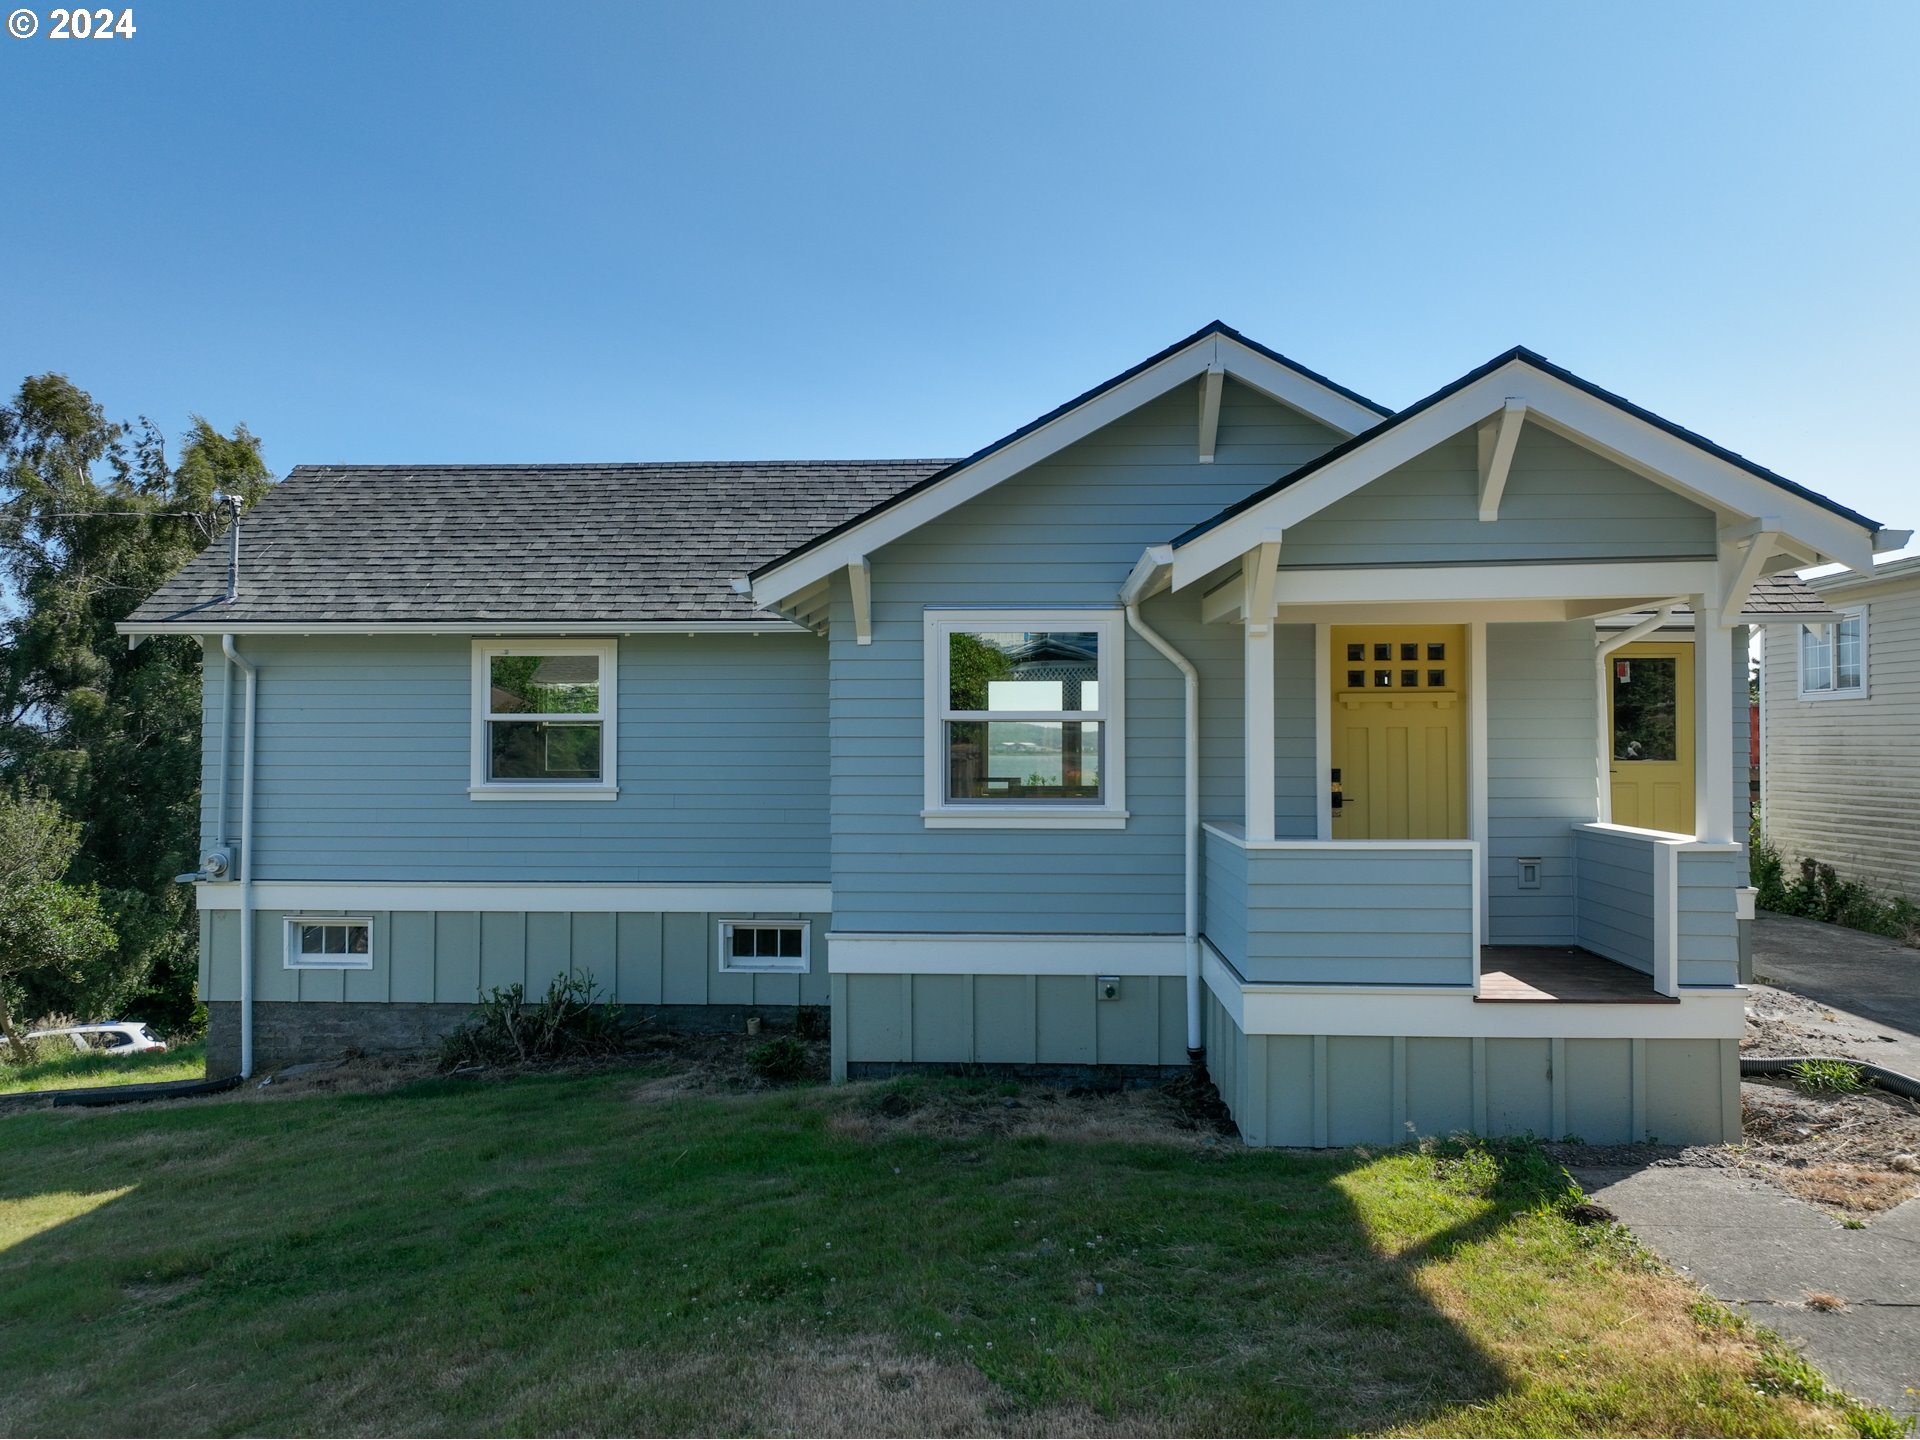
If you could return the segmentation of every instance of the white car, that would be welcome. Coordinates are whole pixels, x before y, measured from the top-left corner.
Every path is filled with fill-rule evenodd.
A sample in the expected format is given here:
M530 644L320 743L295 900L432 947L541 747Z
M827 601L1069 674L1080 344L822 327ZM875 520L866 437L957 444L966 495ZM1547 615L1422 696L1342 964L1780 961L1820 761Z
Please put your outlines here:
M30 1032L25 1038L31 1040L65 1037L69 1039L76 1050L89 1053L106 1052L125 1054L147 1051L164 1051L167 1047L143 1022L104 1022Z

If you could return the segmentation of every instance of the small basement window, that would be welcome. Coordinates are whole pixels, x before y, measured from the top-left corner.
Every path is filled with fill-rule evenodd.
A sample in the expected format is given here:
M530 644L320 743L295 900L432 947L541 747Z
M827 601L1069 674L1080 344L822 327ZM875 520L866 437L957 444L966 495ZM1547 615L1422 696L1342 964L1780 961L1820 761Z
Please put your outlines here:
M720 921L719 948L721 971L772 972L806 972L810 967L810 922L803 920L741 920Z
M370 917L292 916L286 919L285 967L291 969L371 969L373 964L372 923Z

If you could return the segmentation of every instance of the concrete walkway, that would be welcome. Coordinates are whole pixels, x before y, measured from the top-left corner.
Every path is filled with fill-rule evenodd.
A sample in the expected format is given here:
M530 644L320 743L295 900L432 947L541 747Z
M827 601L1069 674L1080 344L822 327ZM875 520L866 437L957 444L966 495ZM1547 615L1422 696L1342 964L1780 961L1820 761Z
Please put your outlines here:
M1827 1214L1735 1169L1658 1164L1635 1169L1573 1167L1572 1174L1594 1199L1610 1208L1642 1242L1724 1302L1742 1306L1759 1322L1800 1343L1808 1356L1838 1387L1905 1416L1920 1409L1920 1199L1909 1201L1860 1230L1849 1230ZM1806 1307L1813 1293L1839 1296L1846 1309L1828 1313Z
M1880 937L1815 921L1782 916L1762 911L1756 917L1752 934L1755 978L1908 1035L1920 1035L1920 951Z

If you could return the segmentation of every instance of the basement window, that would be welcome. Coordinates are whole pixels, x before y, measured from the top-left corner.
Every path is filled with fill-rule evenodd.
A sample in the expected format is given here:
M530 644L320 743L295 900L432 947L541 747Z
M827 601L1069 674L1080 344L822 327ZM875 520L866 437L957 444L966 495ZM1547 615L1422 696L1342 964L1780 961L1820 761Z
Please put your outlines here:
M285 968L293 969L369 970L373 964L372 921L369 917L311 916L291 916L286 919Z
M721 921L719 928L719 969L728 972L806 972L810 967L810 922L803 920L759 920L735 919Z

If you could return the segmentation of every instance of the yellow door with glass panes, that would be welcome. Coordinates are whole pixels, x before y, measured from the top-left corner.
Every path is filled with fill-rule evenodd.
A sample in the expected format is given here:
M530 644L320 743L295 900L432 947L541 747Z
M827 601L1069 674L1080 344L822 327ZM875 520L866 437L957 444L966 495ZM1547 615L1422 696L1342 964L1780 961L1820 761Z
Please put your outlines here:
M1611 736L1610 784L1613 823L1686 835L1694 834L1694 689L1692 643L1644 642L1624 646L1610 656Z
M1330 637L1332 762L1334 784L1333 839L1451 839L1467 837L1465 627L1440 625L1333 626Z

